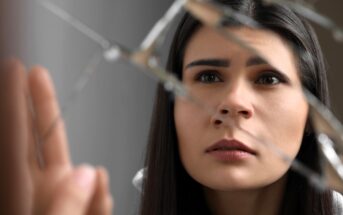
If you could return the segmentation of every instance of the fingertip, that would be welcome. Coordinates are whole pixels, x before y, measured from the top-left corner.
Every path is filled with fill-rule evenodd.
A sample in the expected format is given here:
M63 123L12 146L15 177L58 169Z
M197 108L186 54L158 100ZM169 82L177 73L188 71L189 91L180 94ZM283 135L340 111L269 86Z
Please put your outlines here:
M113 198L111 194L108 194L106 200L106 206L109 212L110 211L109 215L110 213L111 215L111 212L115 206L115 203Z
M94 168L92 166L88 165L84 164L86 165L82 165L75 170L74 171L72 176L73 180L78 187L87 191L93 190L95 186L96 176L96 172Z
M25 68L23 64L19 59L13 57L9 57L11 58L8 58L2 61L1 64L3 67L4 68L8 70L12 70L14 69L21 70L25 70Z
M105 167L101 166L100 166L96 168L98 169L97 170L99 175L100 176L103 183L108 184L109 180L109 176L108 172Z
M104 194L105 202L105 207L107 211L112 211L112 210L114 206L114 200L112 195L110 191L110 179L108 171L105 167L101 166L97 168L101 176L102 190L103 196Z
M32 88L36 88L36 86L41 86L43 82L44 83L52 83L52 81L50 77L49 73L47 69L41 66L37 65L30 69L29 76L29 81L30 85Z
M96 169L97 177L96 190L92 199L92 203L89 209L87 214L112 214L113 203L113 199L108 189L108 183L109 179L107 171L104 167L98 166Z
M81 165L75 169L66 176L65 180L62 181L57 189L52 202L48 210L50 215L69 214L85 214L95 190L96 175L96 171L94 167L87 165Z
M33 76L41 73L45 73L41 75L48 74L49 74L49 72L45 67L38 65L36 65L31 68L29 73L30 73L32 77L33 74Z
M8 59L2 60L0 65L1 75L1 80L4 81L4 84L11 85L15 87L17 87L19 82L20 87L21 86L24 85L25 69L24 65L18 59L14 58L10 58Z

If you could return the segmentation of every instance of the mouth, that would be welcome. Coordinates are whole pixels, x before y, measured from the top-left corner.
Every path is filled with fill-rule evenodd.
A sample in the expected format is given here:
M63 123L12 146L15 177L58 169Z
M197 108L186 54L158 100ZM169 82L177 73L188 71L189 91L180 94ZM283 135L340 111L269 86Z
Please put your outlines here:
M241 142L237 140L233 139L229 140L225 139L222 139L212 145L205 150L206 153L223 152L235 152L239 153L239 152L243 153L247 153L252 155L256 155L257 154L256 151L255 151Z

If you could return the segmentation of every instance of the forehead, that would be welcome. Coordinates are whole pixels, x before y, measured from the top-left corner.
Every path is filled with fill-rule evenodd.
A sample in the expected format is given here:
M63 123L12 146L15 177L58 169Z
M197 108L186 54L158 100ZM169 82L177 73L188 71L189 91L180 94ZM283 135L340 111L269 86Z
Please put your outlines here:
M186 47L184 58L184 66L195 60L211 58L227 58L234 62L238 62L243 61L252 56L255 55L244 49L235 43L230 41L214 30L209 27L204 26L199 29L192 37ZM234 27L226 29L231 33L254 48L273 66L280 70L296 71L296 61L292 50L283 39L273 32L268 30L260 30L243 27Z

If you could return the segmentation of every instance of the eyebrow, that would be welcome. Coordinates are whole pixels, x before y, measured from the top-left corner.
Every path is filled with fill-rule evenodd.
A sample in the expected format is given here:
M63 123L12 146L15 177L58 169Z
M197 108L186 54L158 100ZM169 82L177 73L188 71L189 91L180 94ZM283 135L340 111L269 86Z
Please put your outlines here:
M231 61L227 59L213 58L214 59L202 59L196 60L186 65L185 69L186 69L197 66L206 66L225 67L230 67ZM253 56L249 58L246 63L246 67L247 67L264 64L268 64L268 62L262 58L258 56Z
M229 67L231 63L230 60L226 59L199 59L201 60L196 60L188 64L185 68L186 69L197 66L208 66L225 67Z
M249 58L246 64L246 67L258 65L265 64L270 64L267 61L262 58L258 56L254 56L250 58Z

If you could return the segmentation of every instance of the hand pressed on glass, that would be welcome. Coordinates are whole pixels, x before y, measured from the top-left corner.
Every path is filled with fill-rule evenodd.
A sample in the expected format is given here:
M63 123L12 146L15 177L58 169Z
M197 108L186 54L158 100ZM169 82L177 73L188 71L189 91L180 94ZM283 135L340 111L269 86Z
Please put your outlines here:
M8 201L8 205L2 209L2 213L11 214L26 214L29 210L33 214L111 214L112 204L111 196L109 192L107 171L103 168L95 168L85 164L74 168L70 160L67 140L63 122L59 117L52 130L46 133L47 129L60 113L52 82L47 71L40 67L35 67L26 75L24 66L16 60L7 60L1 64L1 80L3 103L1 111L5 120L1 119L1 128L7 128L2 130L1 139L2 162L1 168L10 170L6 176L2 179L1 184L5 191L0 196L1 200ZM37 147L41 147L43 165L39 165L37 157ZM6 182L10 185L6 190Z

